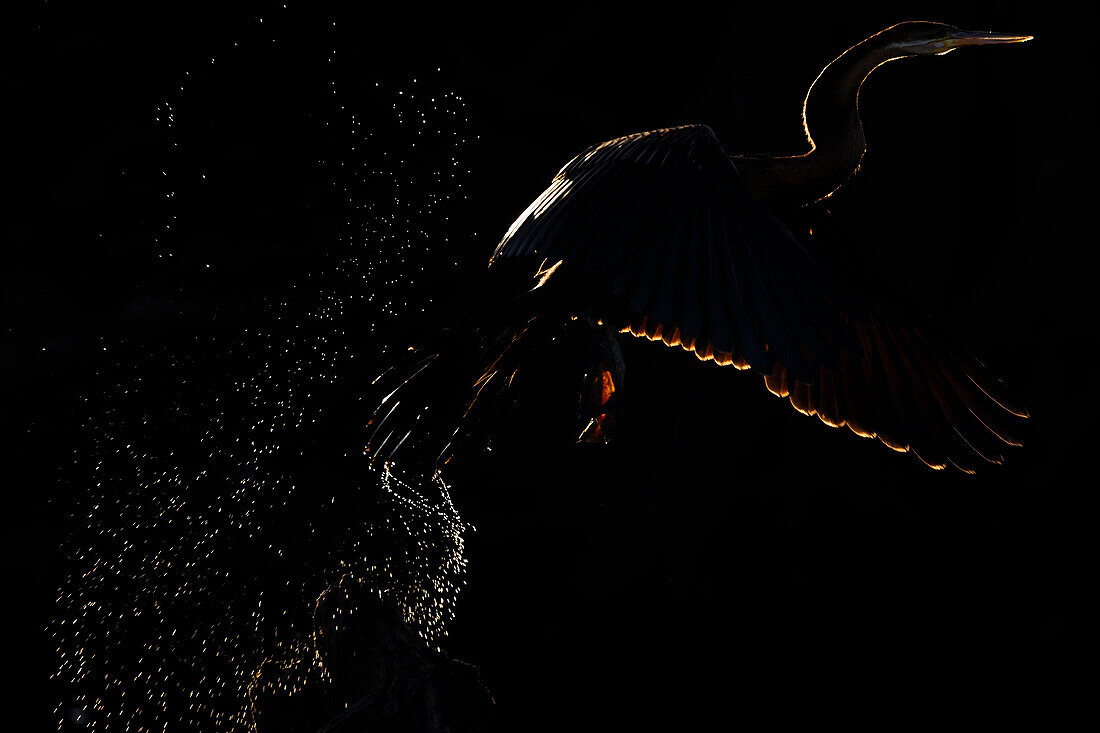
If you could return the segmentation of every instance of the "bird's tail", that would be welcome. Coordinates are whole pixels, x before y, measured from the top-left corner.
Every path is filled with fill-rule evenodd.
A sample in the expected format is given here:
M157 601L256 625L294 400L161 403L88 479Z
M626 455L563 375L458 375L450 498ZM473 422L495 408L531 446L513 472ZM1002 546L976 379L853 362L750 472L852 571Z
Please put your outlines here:
M405 347L373 382L375 406L368 422L365 450L372 463L414 460L419 466L440 466L450 460L457 446L472 441L488 441L490 425L508 403L520 368L533 346L553 339L547 331L555 319L547 317L549 290L543 287L555 270L539 268L532 283L530 270L517 266L495 268L474 281L460 299L428 316L418 344ZM437 327L441 320L449 323L446 327Z
M418 346L407 346L388 368L374 380L374 406L367 425L365 452L373 465L398 460L439 467L448 462L459 445L488 442L493 426L507 424L507 416L520 417L521 422L533 413L540 429L550 429L549 421L563 428L553 435L567 435L570 420L576 426L573 436L581 443L604 443L609 439L624 377L624 367L616 331L582 314L570 314L557 307L555 294L543 286L552 272L540 267L532 287L526 270L523 290L455 326L435 331Z
M505 398L522 362L525 338L536 324L538 317L532 316L519 323L499 325L494 329L483 326L440 334L432 345L409 347L401 357L373 381L379 397L368 424L365 451L372 464L395 461L398 457L440 466L449 461L458 445L487 435L487 415Z

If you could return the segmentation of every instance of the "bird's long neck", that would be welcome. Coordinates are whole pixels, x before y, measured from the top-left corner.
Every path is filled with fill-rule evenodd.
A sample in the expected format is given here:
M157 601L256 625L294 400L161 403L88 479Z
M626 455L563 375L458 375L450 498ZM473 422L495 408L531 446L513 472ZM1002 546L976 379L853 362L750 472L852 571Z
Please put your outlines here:
M827 66L811 86L804 103L804 126L812 150L802 155L773 158L757 157L738 162L750 193L768 205L782 208L799 206L816 201L832 193L851 177L858 167L867 146L858 112L859 91L863 82L876 67L899 55L874 36L851 48Z

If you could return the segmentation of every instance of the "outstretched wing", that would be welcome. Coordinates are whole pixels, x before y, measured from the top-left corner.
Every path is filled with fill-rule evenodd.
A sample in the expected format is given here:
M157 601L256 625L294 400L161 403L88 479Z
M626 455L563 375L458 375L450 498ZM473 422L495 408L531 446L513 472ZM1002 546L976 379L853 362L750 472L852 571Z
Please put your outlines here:
M847 425L857 434L877 437L896 450L912 450L927 464L941 468L949 462L970 471L975 455L997 462L1000 455L989 442L1016 442L1007 426L1009 413L1024 415L978 364L956 356L923 330L891 322L830 274L779 221L748 197L738 170L708 126L686 126L634 134L592 147L568 163L508 231L490 260L531 255L576 271L606 273L609 290L631 314L626 331L694 352L700 358L760 372L771 392L789 398L796 408L834 426Z
M635 134L597 145L571 160L513 225L495 251L492 259L531 255L565 263L569 269L607 271L612 289L635 314L646 315L651 334L705 357L770 374L777 359L799 378L810 380L809 360L838 369L837 345L859 346L847 342L847 331L824 286L829 279L786 228L749 198L736 169L709 126L687 126ZM834 339L832 344L822 338L823 331Z
M931 320L916 315L874 284L883 282L823 207L803 209L802 219L824 260L823 265L840 279L862 282L865 319L849 322L861 346L861 355L842 353L839 372L819 369L813 384L802 384L780 365L764 379L767 388L805 414L818 416L825 423L837 427L845 425L862 437L875 437L896 451L910 451L931 468L942 469L949 465L971 474L981 462L1002 464L1005 447L1022 445L1018 435L1028 411L997 377L972 355L956 349Z

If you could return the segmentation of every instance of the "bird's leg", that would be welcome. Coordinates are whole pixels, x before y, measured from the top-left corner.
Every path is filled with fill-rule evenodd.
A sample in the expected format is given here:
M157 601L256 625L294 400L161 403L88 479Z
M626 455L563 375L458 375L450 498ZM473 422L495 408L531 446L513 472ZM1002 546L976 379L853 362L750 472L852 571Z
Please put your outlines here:
M625 364L619 342L619 332L594 318L589 313L571 315L570 319L584 330L587 350L585 372L578 400L578 443L603 444L609 442L614 427L615 411L620 401L625 379Z

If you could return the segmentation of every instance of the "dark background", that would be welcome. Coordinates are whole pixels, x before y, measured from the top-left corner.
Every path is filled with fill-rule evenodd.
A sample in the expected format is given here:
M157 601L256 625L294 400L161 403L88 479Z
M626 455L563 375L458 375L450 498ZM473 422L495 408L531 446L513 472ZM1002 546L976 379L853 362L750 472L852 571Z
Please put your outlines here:
M892 723L950 711L980 722L1059 714L1079 695L1084 595L1093 578L1085 555L1091 491L1094 246L1095 89L1089 28L1059 3L843 3L795 7L789 3L594 7L546 6L291 10L299 51L324 47L324 20L338 16L343 39L363 37L342 73L392 80L437 68L468 103L474 144L466 154L468 200L454 214L458 268L477 268L508 225L568 158L591 143L643 129L693 122L710 124L731 152L795 153L805 149L799 118L802 96L822 65L868 34L904 19L941 20L964 28L1035 34L1032 43L894 64L878 71L862 90L863 118L870 147L861 172L830 206L885 272L1013 387L1033 412L1025 447L976 477L932 473L910 459L798 415L763 392L759 380L645 344L630 343L631 422L616 446L596 455L541 440L510 456L467 459L451 475L457 503L479 530L469 541L470 571L447 651L478 666L512 729L562 725L692 729L710 721L870 719ZM12 653L32 716L50 726L52 645L42 631L61 572L67 498L57 476L77 439L75 396L94 388L99 339L186 339L188 313L222 311L230 325L249 322L249 306L293 277L299 243L322 241L342 214L306 161L315 144L304 136L263 133L210 155L238 156L240 178L199 224L215 243L166 270L151 268L148 223L163 215L155 183L119 181L119 168L156 168L149 112L197 62L218 52L278 4L231 8L193 3L106 9L41 3L6 24L9 209L5 225L2 305L8 462L5 563L19 639ZM279 109L294 110L301 83L289 83ZM212 277L196 265L213 254L221 267ZM356 445L358 436L334 430L327 438ZM458 290L460 276L434 287Z

